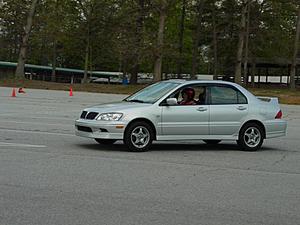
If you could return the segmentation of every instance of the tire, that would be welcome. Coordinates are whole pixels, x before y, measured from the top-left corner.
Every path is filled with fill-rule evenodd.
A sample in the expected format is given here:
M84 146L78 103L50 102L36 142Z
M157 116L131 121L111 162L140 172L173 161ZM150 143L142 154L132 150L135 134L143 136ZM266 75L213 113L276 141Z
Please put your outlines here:
M256 151L260 149L263 143L264 137L264 132L261 126L255 123L248 123L241 128L239 135L239 140L238 138L237 143L243 151Z
M113 139L96 139L94 140L100 144L105 145L110 145L114 144L117 140Z
M221 142L221 140L203 140L205 143L211 145L215 145Z
M147 122L141 121L137 121L129 125L125 131L124 138L124 142L131 151L136 152L143 152L148 150L151 145L154 138L154 132L152 128Z

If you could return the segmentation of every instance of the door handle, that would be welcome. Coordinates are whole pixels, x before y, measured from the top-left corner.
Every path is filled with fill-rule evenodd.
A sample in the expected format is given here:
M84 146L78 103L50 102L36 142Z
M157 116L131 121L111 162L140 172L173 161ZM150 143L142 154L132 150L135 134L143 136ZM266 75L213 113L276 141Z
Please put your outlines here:
M207 110L207 108L205 107L200 107L196 110L202 112L208 111Z
M243 111L241 110L246 110L248 108L244 106L238 106L237 109Z

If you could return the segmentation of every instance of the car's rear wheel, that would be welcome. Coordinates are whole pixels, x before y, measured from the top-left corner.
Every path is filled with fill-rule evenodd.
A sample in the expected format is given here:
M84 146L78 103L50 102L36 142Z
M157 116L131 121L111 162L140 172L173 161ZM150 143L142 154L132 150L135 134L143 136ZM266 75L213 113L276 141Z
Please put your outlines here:
M261 148L262 144L263 144L264 136L263 129L258 124L254 123L249 123L242 127L242 128L239 134L239 138L237 142L241 149L247 151L256 151Z
M221 140L203 140L205 143L211 145L215 145L221 142Z
M147 151L152 143L152 142L154 138L154 133L151 126L147 123L143 121L136 121L129 125L125 131L124 138L124 142L131 151L140 152Z
M94 140L100 144L105 145L110 145L114 144L117 140L113 139L96 139Z

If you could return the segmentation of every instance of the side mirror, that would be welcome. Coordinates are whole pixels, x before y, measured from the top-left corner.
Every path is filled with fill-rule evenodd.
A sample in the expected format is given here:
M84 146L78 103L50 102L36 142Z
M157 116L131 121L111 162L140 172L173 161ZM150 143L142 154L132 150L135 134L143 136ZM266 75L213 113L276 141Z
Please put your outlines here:
M168 106L171 106L178 105L177 100L176 98L168 98L166 101Z

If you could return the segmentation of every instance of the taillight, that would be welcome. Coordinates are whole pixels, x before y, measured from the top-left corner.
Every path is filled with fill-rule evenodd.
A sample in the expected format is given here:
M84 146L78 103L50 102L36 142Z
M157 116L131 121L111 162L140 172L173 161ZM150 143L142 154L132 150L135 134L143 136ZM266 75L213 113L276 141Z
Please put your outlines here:
M282 111L280 110L275 117L275 119L281 119L283 115Z

